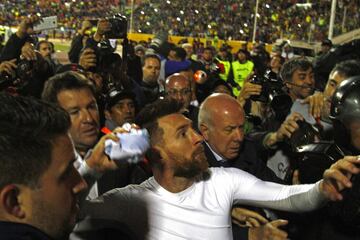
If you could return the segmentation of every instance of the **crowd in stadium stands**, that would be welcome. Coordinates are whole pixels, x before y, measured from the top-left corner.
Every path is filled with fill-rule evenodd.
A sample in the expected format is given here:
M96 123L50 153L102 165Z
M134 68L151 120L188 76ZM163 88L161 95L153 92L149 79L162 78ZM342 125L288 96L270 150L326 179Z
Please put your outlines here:
M3 1L0 5L0 25L17 26L23 18L20 17L39 13L43 16L51 16L56 15L58 18L59 27L62 27L67 30L76 29L81 23L81 22L85 17L94 19L112 15L113 14L119 12L120 5L119 0L89 1L73 1L53 0L49 1L41 0L27 0L25 1L13 0Z
M134 16L134 31L144 33L154 33L154 29L165 31L173 35L203 37L212 37L223 39L243 40L247 41L252 39L255 7L255 1L231 0L218 1L196 0L190 1L174 0L169 1L155 0L153 1L136 1ZM279 38L284 38L311 41L321 41L327 36L330 18L331 1L315 1L311 7L296 7L296 3L304 4L308 1L301 0L283 0L279 1L263 0L259 2L256 39L269 44ZM44 16L57 15L59 19L59 26L63 27L63 31L73 31L85 17L94 18L109 16L123 8L119 0L95 1L41 1L29 0L25 1L11 0L0 3L0 25L17 25L21 19L20 16L36 13L40 13ZM338 0L334 31L335 36L342 33L359 28L360 24L359 7L356 0ZM130 17L131 13L127 12L126 16Z
M42 20L35 14L24 17L0 50L0 240L19 240L160 239L309 240L359 240L360 223L360 134L360 39L334 47L330 39L321 41L321 50L315 58L309 58L295 51L287 41L270 53L265 50L266 43L254 43L250 53L246 44L236 50L224 43L219 48L197 41L172 43L166 34L158 34L147 42L123 42L123 53L119 55L112 38L123 39L124 35L109 19L99 19L94 32L92 22L86 19L76 23L83 16L98 17L106 14L107 4L117 6L115 1L104 1L96 6L91 0L84 5L75 1L69 8L60 0L56 6L63 10L53 10L49 1L39 1L39 7L25 5L34 2L21 0L2 3L11 14L2 21L10 25L20 20L18 16L40 12L45 15L58 14L60 23L72 25L71 45L67 52L68 62L60 62L53 42L46 37L43 41L33 27ZM246 8L231 1L222 2L193 0L183 10L179 1L172 0L171 8L158 6L158 15L169 17L162 21L158 16L145 32L171 26L171 33L197 36L207 34L226 38L235 33L233 22L250 23L252 5ZM306 18L304 14L289 18L291 1L280 1L279 8L288 10L270 14L277 21L291 26ZM182 10L188 18L183 19L188 25L180 26L173 13ZM260 20L259 29L281 33L280 28L273 30L270 17L267 25ZM267 15L262 7L260 16ZM262 36L266 42L267 31ZM224 22L220 31L219 22ZM201 22L195 16L202 16Z
M240 1L236 0L214 1L207 1L199 0L189 1L185 4L179 0L166 1L170 3L157 0L149 2L146 1L137 8L135 17L138 29L142 32L151 33L153 29L164 29L168 30L175 35L185 35L202 36L206 35L212 37L217 36L221 39L236 39L247 40L251 39L255 9L255 1ZM316 1L311 8L303 7L295 7L294 3L306 3L307 1L286 0L278 1L265 0L259 2L257 39L266 42L273 42L274 40L283 36L292 39L311 40L322 40L327 34L330 17L331 1ZM360 27L358 6L355 1L349 1L339 1L335 23L336 34ZM346 5L346 30L341 28L344 9ZM311 31L312 36L309 35Z

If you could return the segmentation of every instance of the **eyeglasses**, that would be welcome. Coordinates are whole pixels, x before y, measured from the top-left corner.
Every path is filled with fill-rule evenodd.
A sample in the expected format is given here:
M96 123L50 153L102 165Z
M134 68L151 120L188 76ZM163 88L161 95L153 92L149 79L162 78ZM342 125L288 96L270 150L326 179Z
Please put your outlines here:
M179 94L179 95L183 96L187 95L191 93L191 89L187 88L179 90L175 89L172 89L167 91L167 94L173 96L175 96Z

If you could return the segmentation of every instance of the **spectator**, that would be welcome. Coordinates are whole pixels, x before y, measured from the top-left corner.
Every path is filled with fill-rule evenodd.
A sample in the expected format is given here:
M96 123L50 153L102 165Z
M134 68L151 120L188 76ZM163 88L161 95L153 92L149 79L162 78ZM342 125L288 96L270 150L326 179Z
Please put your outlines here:
M171 75L166 79L165 84L165 94L170 98L174 99L183 105L183 112L185 116L192 120L192 124L195 130L197 128L198 112L198 108L190 104L191 103L192 95L192 91L191 89L192 87L189 79L182 75L178 73L174 73L176 74Z
M158 81L159 76L160 72L160 59L157 55L153 54L149 54L144 56L142 63L143 78L139 85L140 85L141 92L142 93L137 95L137 100L140 106L141 107L158 99L160 95L160 87Z
M136 111L136 102L135 95L130 91L122 90L118 90L114 89L108 93L105 112L106 121L105 126L112 131L117 127L121 127L125 123L134 123Z

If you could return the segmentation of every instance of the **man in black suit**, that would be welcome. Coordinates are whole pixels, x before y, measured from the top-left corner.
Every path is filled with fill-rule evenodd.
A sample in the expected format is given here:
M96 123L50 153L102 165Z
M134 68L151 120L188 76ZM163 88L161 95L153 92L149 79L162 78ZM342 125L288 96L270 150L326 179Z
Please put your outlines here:
M209 165L215 167L232 167L239 168L250 173L263 180L282 183L282 180L277 177L265 164L259 157L255 142L250 137L245 137L243 129L244 125L245 117L242 107L237 101L237 100L225 94L213 94L204 101L200 108L198 124L199 129L205 140L205 151L208 158Z
M225 94L213 94L206 99L202 104L199 111L198 127L205 140L204 144L206 156L211 167L233 167L238 168L250 173L263 180L281 183L282 181L266 165L258 156L256 148L255 142L249 138L245 137L243 129L245 120L244 112L241 106L236 99ZM242 229L239 233L234 234L234 239L241 235L242 239L271 239L281 231L277 227L285 224L278 221L280 220L275 220L264 225L258 228ZM263 228L269 228L268 234L260 235L264 233Z

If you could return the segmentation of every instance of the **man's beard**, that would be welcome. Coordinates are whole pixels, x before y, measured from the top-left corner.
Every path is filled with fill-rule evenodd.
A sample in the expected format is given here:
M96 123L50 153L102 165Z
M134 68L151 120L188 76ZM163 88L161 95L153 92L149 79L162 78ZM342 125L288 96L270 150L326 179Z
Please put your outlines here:
M76 223L71 224L70 215L65 219L59 219L59 215L52 211L51 207L47 207L44 202L39 198L38 201L34 202L33 209L33 215L31 220L31 224L39 229L54 239L67 239L73 228Z
M187 160L182 160L185 158L182 156L171 156L172 159L179 163L174 170L174 176L181 177L189 178L194 178L200 175L208 170L208 163L205 155L203 146L200 146L191 156L191 161Z

